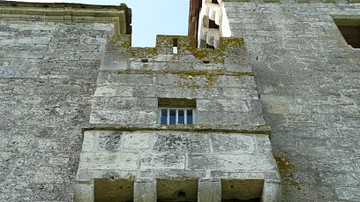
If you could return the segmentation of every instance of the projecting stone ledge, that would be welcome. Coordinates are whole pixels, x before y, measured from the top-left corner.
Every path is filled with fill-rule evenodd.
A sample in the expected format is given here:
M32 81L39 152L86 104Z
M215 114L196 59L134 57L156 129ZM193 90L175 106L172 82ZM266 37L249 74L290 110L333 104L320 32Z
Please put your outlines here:
M169 200L201 201L205 202L228 200L232 199L245 200L253 199L267 201L276 201L280 191L280 178L275 161L272 155L270 142L268 136L264 135L233 133L227 134L216 132L197 133L193 132L157 131L85 131L83 144L78 173L76 180L76 201L105 201L120 198L125 200L144 201Z

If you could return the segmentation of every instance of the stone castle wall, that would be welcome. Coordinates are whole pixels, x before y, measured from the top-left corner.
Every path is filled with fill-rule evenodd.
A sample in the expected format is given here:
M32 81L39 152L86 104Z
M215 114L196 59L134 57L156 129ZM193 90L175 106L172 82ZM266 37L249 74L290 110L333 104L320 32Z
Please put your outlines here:
M223 1L230 24L232 36L240 36L244 38L249 54L264 111L265 121L271 126L273 133L271 141L282 173L284 201L360 201L359 193L360 187L359 129L360 121L359 113L360 51L347 45L332 18L359 19L360 13L360 5L354 1L336 1L336 3L327 3L313 2L300 4L287 1L277 1L280 3L263 3L259 1L240 2L236 1Z
M358 2L341 0L331 1L285 1L239 1L223 0L223 4L232 36L244 37L248 53L245 58L225 52L224 57L190 49L178 49L189 54L177 59L172 53L172 43L166 40L159 40L160 49L143 49L129 48L129 39L122 41L113 37L112 41L126 48L122 50L106 46L108 37L118 30L116 26L78 17L55 18L57 23L51 22L45 17L18 18L25 13L11 17L1 9L0 36L0 127L0 201L71 201L73 197L73 184L79 161L83 128L87 128L85 142L95 140L97 144L84 145L84 156L90 149L106 153L142 149L156 153L155 155L134 157L140 159L145 168L160 165L176 168L185 168L194 156L182 153L185 147L175 145L172 151L182 150L175 160L166 165L159 161L162 150L153 143L161 143L164 137L173 137L183 143L182 137L194 135L193 142L203 142L207 145L195 151L207 151L206 146L217 152L226 147L237 156L237 152L271 154L271 147L268 140L261 139L270 133L267 124L272 128L271 142L282 175L283 201L359 201L360 180L359 154L359 76L360 52L346 44L332 18L359 17L360 10ZM219 116L235 110L245 114L222 120L227 127L210 125L217 132L228 128L229 134L237 131L243 134L240 141L253 143L253 146L233 145L232 135L225 146L217 142L219 134L203 133L202 128L183 128L169 134L170 129L148 135L148 129L162 130L156 122L156 97L195 97L199 98L205 124L214 121L210 119L215 113ZM123 178L122 173L106 172L101 171L90 174L101 179ZM104 169L100 163L91 159L81 165ZM128 108L144 112L135 117L129 112L127 118L122 118ZM160 172L143 172L141 176L163 178ZM192 63L194 69L177 70L183 67L182 62ZM204 167L212 168L212 163L198 165L196 161L192 161L194 168ZM140 180L136 185L140 189L153 181ZM101 186L108 185L109 181L98 180L95 184ZM172 171L168 176L186 176L186 174ZM138 169L140 164L127 164L128 168ZM183 186L195 187L197 182L191 181ZM140 138L128 145L128 141L135 135ZM208 175L202 171L193 176L199 177ZM226 102L232 97L242 102ZM163 64L172 59L180 63ZM142 130L135 132L130 130L129 126ZM166 189L168 182L158 181ZM126 182L114 180L115 186ZM213 172L213 176L221 176L222 172ZM245 124L231 125L234 120ZM268 168L274 165L266 158ZM119 101L117 95L125 105L116 105ZM258 146L260 141L265 146L265 150ZM253 186L257 187L262 183L254 182ZM215 108L220 110L205 114ZM213 94L215 99L206 99ZM20 20L31 19L31 23ZM139 85L138 81L147 85ZM202 91L194 91L200 87ZM175 90L169 91L168 86Z
M98 71L105 48L106 37L113 34L113 25L107 24L94 24L38 22L26 22L1 20L0 25L0 120L0 132L1 136L0 147L0 201L71 201L73 197L73 179L76 173L81 147L81 129L88 124L92 97L94 93Z

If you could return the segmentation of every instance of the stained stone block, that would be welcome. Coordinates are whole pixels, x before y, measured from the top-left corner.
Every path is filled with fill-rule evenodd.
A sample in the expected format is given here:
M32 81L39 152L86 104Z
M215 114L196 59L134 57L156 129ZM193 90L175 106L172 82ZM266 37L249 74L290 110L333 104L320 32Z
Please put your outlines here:
M198 180L196 179L172 179L166 178L168 179L158 179L157 182L157 199L160 201L197 201L198 191Z
M95 179L94 183L95 189L94 193L95 199L95 201L111 201L124 202L133 201L134 197L134 180L132 179L113 179L106 178L102 179Z
M264 201L268 202L269 201L263 198L262 197L261 199L264 185L264 180L262 179L222 179L221 181L222 195L222 199L223 201L230 200L254 200L254 201L262 199L262 201Z
M249 135L250 136L240 135L211 135L211 142L212 144L213 152L217 153L225 152L234 153L249 154L254 153L256 152L255 147L256 146L253 137ZM267 146L271 148L269 145Z
M121 146L122 132L117 132L115 131L111 134L99 135L97 139L98 143L98 148L97 148L99 152L101 151L114 152L119 151Z
M142 132L136 133L136 132L131 134L129 133L123 136L123 141L124 149L129 150L133 150L135 151L141 149L145 149L150 147L150 142L152 138L153 134L152 132Z
M210 152L210 149L208 139L206 136L200 135L197 136L189 134L173 133L174 134L168 133L170 134L160 134L156 135L153 149L158 152L179 152L186 153L184 152L199 153L205 153Z

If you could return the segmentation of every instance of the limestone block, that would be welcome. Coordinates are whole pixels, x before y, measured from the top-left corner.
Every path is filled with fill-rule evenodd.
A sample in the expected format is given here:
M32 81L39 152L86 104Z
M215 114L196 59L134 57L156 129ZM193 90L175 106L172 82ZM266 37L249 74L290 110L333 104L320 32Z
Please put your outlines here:
M142 179L137 178L135 181L134 188L134 202L155 202L157 201L156 186L156 179Z
M119 85L113 84L111 85L105 84L101 85L98 85L95 92L95 96L111 97L112 96L130 97L133 96L134 86L128 85L129 86L123 85Z
M120 112L123 110L127 110L132 111L130 110L139 111L148 111L146 110L156 111L157 109L157 99L155 98L143 98L125 97L115 96L107 97L103 97L97 96L93 98L93 103L92 110L95 111L99 110L106 111Z
M221 202L222 197L221 196L221 181L218 179L199 179L198 190L198 201L201 202Z
M207 136L199 135L194 135L186 133L170 133L166 134L162 133L161 134L157 134L155 137L155 141L154 143L153 150L157 152L179 152L183 153L187 152L192 153L206 153L210 152L209 140L208 140Z
M243 135L215 135L215 134L210 136L213 150L214 153L233 153L250 154L254 154L256 151L254 139L255 138L251 135L247 136ZM271 148L270 144L267 146Z
M249 128L248 129L256 127L265 126L266 124L263 118L258 116L258 115L251 111L252 112L247 113L243 113L224 111L220 112L216 111L197 111L197 112L196 116L197 124L201 124L206 125L215 124L219 126L232 126L243 129Z
M266 179L264 183L264 186L262 196L262 200L265 202L275 202L280 201L281 191L281 184L280 180L268 179Z
M205 170L198 170L178 169L168 169L164 168L166 169L152 169L140 170L138 177L144 178L148 178L167 179L165 178L174 179L178 178L183 179L192 179L205 178L207 174Z
M121 150L121 143L123 138L123 134L122 132L114 131L109 132L105 131L107 132L97 135L96 140L96 145L95 150L98 152L117 152Z
M95 124L103 124L105 125L110 124L108 125L114 124L125 127L128 126L140 126L140 125L144 127L149 126L153 126L156 124L157 118L157 112L155 111L141 111L137 112L131 111L127 111L121 110L123 111L93 111L90 116L90 123Z
M125 72L121 74L117 73L116 74L109 72L99 72L97 84L99 85L103 84L112 85L118 85L122 84L129 85L136 85L134 86L143 85L148 86L155 85L156 83L155 76L151 74L132 74Z
M85 181L78 181L80 180L75 181L74 190L74 201L77 202L94 202L94 182L92 178L91 180Z
M132 97L145 99L146 98L156 98L156 94L158 90L159 89L155 86L134 86L133 88Z
M140 149L146 149L150 147L150 142L152 139L153 133L151 132L136 132L132 133L129 133L124 135L123 138L123 145L124 149L128 150L132 150L136 151Z
M117 169L121 168L123 170L136 170L138 167L137 163L138 155L133 153L112 153L98 152L96 153L82 153L80 157L80 161L79 166L80 168L95 169L101 169L105 170L110 169Z
M163 168L172 169L184 169L185 167L185 156L184 154L174 153L162 153L158 154L148 153L144 153L141 155L140 164L140 169L165 169Z
M228 100L222 99L216 99L206 100L200 99L198 100L197 101L197 110L200 111L219 111L225 113L229 111L230 112L249 112L250 110L248 106L247 107L247 102L244 100L226 99Z
M188 158L188 169L203 169L229 171L235 172L240 171L255 172L260 171L271 170L276 168L276 164L270 160L271 158L267 155L260 155L230 154L190 154Z

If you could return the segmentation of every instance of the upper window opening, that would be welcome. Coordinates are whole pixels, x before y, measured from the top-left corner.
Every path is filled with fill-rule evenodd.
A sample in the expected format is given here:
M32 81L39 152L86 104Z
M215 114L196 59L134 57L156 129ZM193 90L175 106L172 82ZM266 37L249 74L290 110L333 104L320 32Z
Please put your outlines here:
M159 98L158 101L158 105L159 109L158 114L158 122L161 124L167 125L180 124L193 124L195 120L195 116L196 100L192 99L167 98Z
M216 4L220 4L218 2L218 0L212 0L212 3Z
M334 20L337 26L347 43L348 44L354 48L360 48L360 16L358 17L335 17Z
M173 40L173 54L177 54L178 52L178 41L175 37Z

